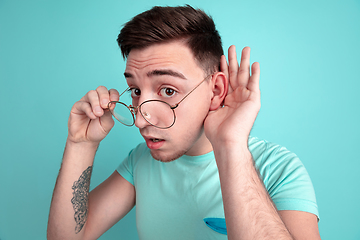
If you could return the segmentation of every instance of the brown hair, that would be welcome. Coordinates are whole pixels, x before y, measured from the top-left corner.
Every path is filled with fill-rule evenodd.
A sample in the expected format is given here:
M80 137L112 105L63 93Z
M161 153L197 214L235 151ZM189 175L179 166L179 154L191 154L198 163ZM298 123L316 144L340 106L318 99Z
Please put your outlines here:
M131 20L125 24L118 36L117 41L121 50L124 59L127 57L132 49L141 49L156 43L166 42L168 41L184 39L190 49L193 53L200 66L209 74L219 69L220 58L223 53L221 38L211 17L199 9L195 9L188 5L176 7L155 7L136 16Z

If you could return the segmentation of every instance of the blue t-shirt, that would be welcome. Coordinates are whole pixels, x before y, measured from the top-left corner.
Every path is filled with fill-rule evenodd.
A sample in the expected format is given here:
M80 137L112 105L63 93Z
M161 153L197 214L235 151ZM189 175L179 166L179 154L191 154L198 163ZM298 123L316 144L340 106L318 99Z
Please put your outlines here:
M213 152L198 156L189 156L185 155L174 161L166 163L153 159L145 143L141 143L130 152L128 156L119 166L117 170L125 179L135 186L136 194L136 220L139 239L167 239L227 239L222 198L218 171ZM249 149L252 154L256 167L259 171L265 186L278 210L294 210L310 212L318 216L318 211L313 186L305 168L297 156L285 148L250 136L249 141Z

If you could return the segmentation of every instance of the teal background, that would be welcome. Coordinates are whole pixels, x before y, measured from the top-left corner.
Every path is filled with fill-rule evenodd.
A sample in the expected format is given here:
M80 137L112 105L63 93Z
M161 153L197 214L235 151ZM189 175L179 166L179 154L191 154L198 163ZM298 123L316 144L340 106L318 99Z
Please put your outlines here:
M88 91L100 85L121 90L126 87L123 79L124 63L115 40L122 25L132 17L154 5L182 5L186 3L202 8L213 17L222 36L225 50L233 43L240 49L245 46L252 46L252 61L259 61L261 65L262 108L251 134L278 143L297 153L307 168L315 187L320 214L320 232L323 239L360 239L360 208L358 140L360 132L359 125L360 119L358 90L360 86L359 68L360 62L360 0L250 1L190 1L186 2L173 0L161 1L122 1L108 0L100 1L0 0L0 98L1 102L0 149L0 239L46 239L47 220L53 188L60 165L67 132L67 120L71 106ZM102 142L95 160L92 182L92 189L109 176L132 147L142 140L136 128L129 128L116 124L109 136ZM134 210L121 221L101 237L101 239L137 239Z

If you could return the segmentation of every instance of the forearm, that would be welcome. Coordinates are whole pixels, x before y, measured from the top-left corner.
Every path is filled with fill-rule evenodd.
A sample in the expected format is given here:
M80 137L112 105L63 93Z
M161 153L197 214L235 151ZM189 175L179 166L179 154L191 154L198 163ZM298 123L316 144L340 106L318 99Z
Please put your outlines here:
M88 197L91 172L95 154L98 144L80 143L73 143L69 141L66 144L62 163L55 187L51 204L48 226L48 239L82 239L87 218L88 204Z
M227 149L223 148L218 151L214 150L215 155L219 171L227 229L229 239L292 239L284 224L281 220L274 205L265 188L254 166L251 153L245 146L242 150L238 148Z

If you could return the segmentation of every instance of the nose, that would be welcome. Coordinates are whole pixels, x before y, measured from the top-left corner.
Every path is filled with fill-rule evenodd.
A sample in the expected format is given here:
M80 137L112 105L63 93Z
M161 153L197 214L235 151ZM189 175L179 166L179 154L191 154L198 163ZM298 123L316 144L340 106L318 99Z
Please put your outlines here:
M150 125L144 118L141 114L138 107L134 110L135 120L135 126L139 128L139 129L144 128L149 125Z

